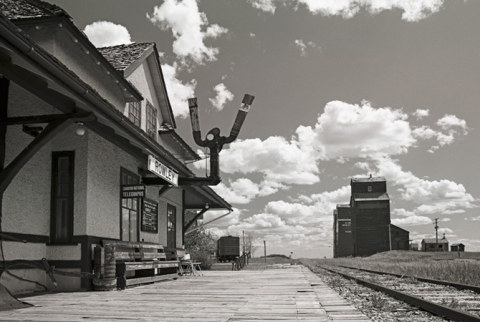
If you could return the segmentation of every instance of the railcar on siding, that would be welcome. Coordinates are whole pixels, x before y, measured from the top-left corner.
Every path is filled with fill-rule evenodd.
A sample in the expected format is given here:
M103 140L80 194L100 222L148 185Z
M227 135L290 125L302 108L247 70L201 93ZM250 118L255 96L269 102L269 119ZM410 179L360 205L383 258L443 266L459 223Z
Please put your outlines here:
M236 257L240 256L240 238L232 236L223 236L218 239L217 244L217 260L220 262L233 261Z

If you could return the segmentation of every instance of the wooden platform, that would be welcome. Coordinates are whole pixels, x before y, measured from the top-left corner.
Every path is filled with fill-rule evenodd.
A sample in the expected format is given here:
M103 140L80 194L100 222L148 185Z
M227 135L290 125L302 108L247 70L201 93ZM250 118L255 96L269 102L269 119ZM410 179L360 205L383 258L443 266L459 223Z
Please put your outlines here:
M30 308L1 312L0 321L132 321L201 321L205 322L250 321L370 321L367 317L349 305L335 292L321 282L318 277L302 266L285 266L285 269L274 269L259 271L205 271L203 276L192 276L182 277L175 281L168 281L127 289L122 291L100 292L85 292L52 294L23 298L22 300L35 305Z

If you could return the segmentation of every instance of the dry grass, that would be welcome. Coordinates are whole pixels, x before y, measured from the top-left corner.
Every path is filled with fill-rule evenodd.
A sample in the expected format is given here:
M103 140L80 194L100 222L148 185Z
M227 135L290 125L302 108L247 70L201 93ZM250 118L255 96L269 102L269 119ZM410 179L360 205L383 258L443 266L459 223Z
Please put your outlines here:
M273 269L277 267L274 265L281 264L291 264L293 260L277 257L267 257L267 260L265 264L265 258L252 258L249 260L249 264L244 267L245 270L256 270Z
M360 258L317 259L300 259L306 265L326 265L337 266L341 265L392 273L436 279L473 285L480 285L480 253L462 253L459 259L457 253L447 252L443 253L435 252L390 251L368 257Z

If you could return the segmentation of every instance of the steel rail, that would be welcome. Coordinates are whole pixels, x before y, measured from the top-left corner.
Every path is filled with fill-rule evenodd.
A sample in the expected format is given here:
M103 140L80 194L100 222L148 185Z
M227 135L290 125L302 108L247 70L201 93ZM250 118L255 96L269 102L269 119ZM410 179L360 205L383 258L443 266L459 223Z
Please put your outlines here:
M466 322L479 322L480 318L469 313L447 307L428 301L422 299L418 297L391 289L377 284L360 279L356 277L321 266L318 267L342 276L355 282L375 290L380 291L399 300L420 308L441 317L455 321Z
M419 281L431 283L440 285L451 286L459 290L471 290L477 293L480 293L480 286L471 285L452 282L441 280L432 279L420 277L390 273L359 268L340 265L338 266L341 267L350 269L354 269L371 273L393 276L403 278L413 278Z

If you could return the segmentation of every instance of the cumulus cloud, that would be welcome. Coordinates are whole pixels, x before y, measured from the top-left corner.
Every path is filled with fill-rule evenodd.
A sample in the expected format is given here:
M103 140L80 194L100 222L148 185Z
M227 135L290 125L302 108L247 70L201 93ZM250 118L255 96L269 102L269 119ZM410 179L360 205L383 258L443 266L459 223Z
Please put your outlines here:
M298 140L301 146L314 148L320 159L326 160L331 159L340 159L356 157L372 157L376 155L392 155L405 153L408 149L416 143L409 124L406 120L408 116L401 110L388 108L373 108L370 103L365 101L360 105L347 103L339 101L331 101L325 106L324 111L318 118L315 127L301 126L297 129Z
M367 10L372 14L377 14L385 10L401 9L403 12L402 19L411 22L415 22L426 18L432 14L438 12L441 8L443 4L443 0L418 0L414 1L408 0L393 0L389 1L381 0L343 0L329 1L307 0L298 0L299 3L303 4L314 14L321 14L325 16L332 16L339 15L346 19L351 18L357 14L362 7Z
M167 64L162 64L162 70L171 106L175 117L179 117L186 118L189 114L188 99L194 97L195 88L197 84L196 80L192 80L189 82L185 83L180 80L178 76L178 65L175 63L171 65Z
M446 114L443 118L439 119L436 124L442 128L444 130L451 130L451 129L460 127L465 132L467 132L468 128L467 127L466 121L458 118L458 117L454 115L450 115Z
M237 204L249 204L255 197L262 196L267 196L275 193L282 189L288 189L288 187L277 182L267 181L265 180L258 184L246 178L242 178L235 180L228 180L227 183L223 182L211 188L230 203Z
M95 47L99 48L102 47L106 47L132 43L130 34L126 27L121 25L106 21L98 21L93 23L86 26L84 32Z
M395 218L391 220L391 223L398 226L415 226L420 225L431 224L432 220L428 217L424 216L413 215L403 218Z
M216 91L216 97L212 99L213 98L209 98L209 100L212 104L214 108L220 111L223 110L224 107L226 103L233 100L234 96L226 87L223 83L219 83L221 84L217 84L214 88L215 93Z
M464 186L449 180L430 180L419 178L410 172L402 170L402 167L389 157L384 157L376 160L376 166L378 170L376 175L383 176L395 186L399 187L397 190L401 193L400 198L420 205L413 211L417 214L422 215L429 215L437 213L449 214L460 213L467 209L476 207L475 200L471 194L467 193Z
M153 23L165 30L170 29L175 39L173 45L173 51L185 64L189 59L196 64L202 65L207 61L215 61L219 52L218 48L209 47L203 42L208 38L217 38L229 30L216 24L209 25L208 20L205 13L200 12L196 0L165 0L161 6L155 6L152 16L147 13L147 17Z
M429 116L429 109L417 109L416 111L412 113L417 119L418 120L420 120L424 118Z
M253 7L262 11L273 14L275 13L276 7L273 0L249 0L249 1Z
M238 140L231 143L228 149L223 149L220 155L222 162L222 166L221 170L226 173L259 173L263 174L264 180L268 182L275 182L285 184L311 184L319 182L318 174L319 170L315 159L309 150L300 148L296 140L287 141L284 137L272 136L263 141L259 139ZM195 163L195 167L202 167L203 163Z

